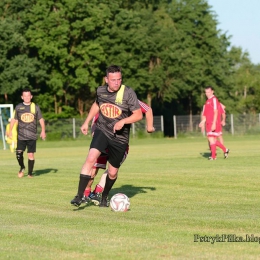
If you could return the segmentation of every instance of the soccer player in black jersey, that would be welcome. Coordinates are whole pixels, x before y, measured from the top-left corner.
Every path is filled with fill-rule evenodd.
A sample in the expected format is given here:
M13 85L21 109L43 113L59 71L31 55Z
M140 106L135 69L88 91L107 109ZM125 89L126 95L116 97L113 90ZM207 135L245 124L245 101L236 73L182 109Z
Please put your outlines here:
M45 123L40 109L38 105L31 101L33 97L29 89L23 89L21 98L24 101L15 107L14 115L11 121L10 126L10 132L9 137L12 138L12 129L17 122L18 124L18 139L16 153L17 160L20 167L18 174L19 179L24 176L25 167L23 154L27 146L28 160L28 177L33 177L33 171L35 160L34 154L36 151L37 129L38 120L41 126L41 131L40 136L42 139L46 139L45 127Z
M108 172L105 185L102 196L100 207L104 207L108 206L108 195L117 178L117 173L129 142L129 136L131 124L142 119L142 112L136 95L133 89L122 84L122 72L120 66L113 65L107 68L105 78L106 86L98 86L96 93L96 100L93 104L85 121L81 128L82 134L87 134L89 126L94 116L99 112L99 117L96 124L95 132L90 145L89 153L81 170L77 194L71 202L71 205L80 206L84 199L84 191L91 177L92 168L102 151L109 150L109 157Z

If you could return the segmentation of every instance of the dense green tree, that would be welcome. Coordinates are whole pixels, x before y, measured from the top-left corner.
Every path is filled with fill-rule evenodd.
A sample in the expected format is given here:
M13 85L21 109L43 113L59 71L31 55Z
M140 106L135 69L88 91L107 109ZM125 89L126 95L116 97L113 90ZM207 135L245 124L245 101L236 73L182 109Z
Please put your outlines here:
M250 113L255 113L260 110L259 102L260 92L260 66L252 64L250 60L248 52L243 52L240 47L232 47L229 54L230 58L233 63L232 69L233 73L231 78L232 82L231 86L233 87L229 89L231 95L237 103L233 107L232 112L236 112L245 114Z
M231 111L250 112L259 110L259 67L252 64L247 55L238 48L230 48L229 36L217 30L217 16L205 0L80 0L23 0L2 0L0 5L0 89L1 101L17 103L21 88L30 87L35 95L35 101L41 104L43 112L50 118L83 115L93 102L96 87L102 84L106 66L113 64L122 65L124 82L135 89L139 97L151 104L156 104L156 109L165 109L170 118L174 114L198 114L205 100L204 87L208 85L215 87L217 96Z
M27 4L31 1L24 1L25 6L19 1L4 0L0 4L0 56L0 94L4 95L4 102L17 101L15 93L20 92L21 88L27 87L31 88L32 85L36 85L44 81L47 77L43 68L45 66L36 58L30 56L30 52L28 48L28 42L24 35L25 29L25 25L22 20L26 9Z
M116 63L121 65L124 70L123 74L126 82L135 89L140 97L147 99L150 105L152 98L160 97L163 100L171 100L177 97L176 92L178 92L177 87L171 84L169 64L167 63L168 57L171 53L172 49L169 48L174 38L174 26L172 21L168 16L163 5L157 8L151 5L143 5L145 3L136 1L135 5L131 6L131 9L120 9L119 13L116 15L108 36L104 42L110 47L107 51L107 61L110 63Z
M199 112L201 107L204 102L204 87L211 84L216 90L218 96L224 99L227 97L226 88L228 83L229 69L230 65L226 57L229 44L228 37L217 30L217 23L207 2L202 0L194 0L186 1L182 1L174 1L171 6L169 12L176 26L176 34L179 38L178 44L176 51L175 60L175 64L178 68L175 74L176 82L180 90L180 99L183 106L186 107L186 113L192 114Z
M142 3L138 1L129 9L121 10L115 17L111 33L114 37L108 37L107 45L111 46L109 50L108 61L115 61L123 66L127 82L134 87L141 96L147 97L148 101L154 98L163 102L170 102L178 100L183 112L192 114L193 113L199 112L204 100L204 92L203 90L206 85L214 85L222 98L226 98L228 94L225 90L228 83L229 71L230 64L226 57L229 44L228 38L224 33L223 35L216 29L217 23L207 2L200 0L194 0L186 1L182 1L171 1L171 4L164 1L155 5ZM119 36L124 34L124 38Z
M102 82L102 74L101 67L105 60L105 53L98 40L98 37L105 25L109 11L108 6L101 4L97 5L99 1L79 1L75 0L51 1L39 0L32 8L29 15L30 26L27 31L26 35L30 42L30 47L36 49L40 59L49 65L48 70L50 78L46 83L48 87L48 96L52 95L55 113L60 115L63 106L69 106L76 107L81 116L84 113L86 101L93 100L93 93L96 86Z

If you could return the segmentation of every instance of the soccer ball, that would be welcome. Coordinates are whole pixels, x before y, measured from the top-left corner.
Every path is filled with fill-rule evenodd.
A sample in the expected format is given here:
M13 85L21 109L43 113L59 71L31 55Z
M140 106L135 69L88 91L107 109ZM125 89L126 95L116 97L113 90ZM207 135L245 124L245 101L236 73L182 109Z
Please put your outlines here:
M130 201L128 197L124 194L120 193L116 193L111 199L110 202L110 206L113 211L118 212L124 212L129 210L130 205Z

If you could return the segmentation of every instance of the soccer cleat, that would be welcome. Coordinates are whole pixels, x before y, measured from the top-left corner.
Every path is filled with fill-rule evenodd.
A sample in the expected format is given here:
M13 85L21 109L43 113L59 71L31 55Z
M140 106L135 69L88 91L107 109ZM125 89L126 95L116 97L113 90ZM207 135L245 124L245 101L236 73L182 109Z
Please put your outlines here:
M18 173L18 177L21 178L25 175L24 174L25 168L23 168L21 167Z
M107 197L102 197L101 202L100 201L99 207L109 207L109 201Z
M224 159L228 158L228 155L230 150L227 148L225 153L224 154Z
M89 196L90 200L94 203L94 205L98 206L100 204L101 200L101 193L96 193L92 192Z
M208 160L216 160L218 158L209 157Z
M91 199L88 197L84 195L82 199L82 203L83 202L87 204L91 202Z
M33 178L33 175L32 174L28 174L28 178Z
M82 204L81 203L85 202L85 199L84 198L79 196L80 195L76 195L72 201L71 199L71 204L77 207L78 207Z

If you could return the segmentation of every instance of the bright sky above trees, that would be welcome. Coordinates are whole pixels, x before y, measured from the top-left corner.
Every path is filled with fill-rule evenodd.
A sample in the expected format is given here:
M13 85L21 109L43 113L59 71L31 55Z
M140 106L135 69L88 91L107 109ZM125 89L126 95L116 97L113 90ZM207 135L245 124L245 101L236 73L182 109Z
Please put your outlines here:
M259 30L260 24L260 18L259 14L260 6L260 0L247 0L249 1L241 0L208 0L209 5L211 5L213 10L215 11L218 16L217 19L219 23L218 28L224 32L228 31L228 35L232 35L231 41L234 46L238 47L242 47L243 51L248 51L250 56L251 61L255 64L260 64L260 54L259 50L260 42L260 34Z

